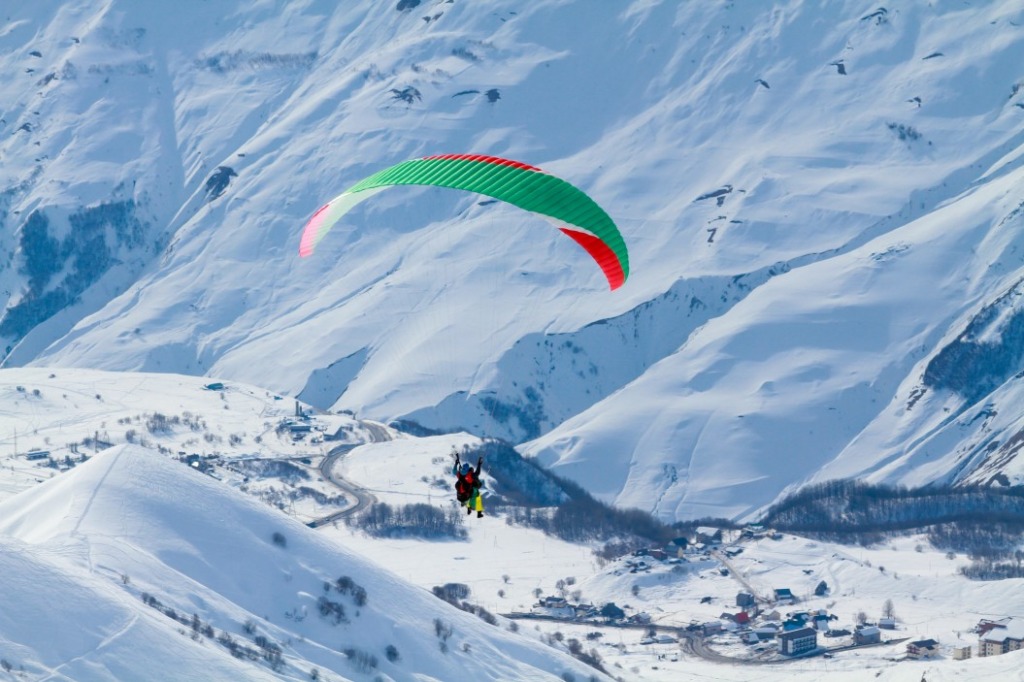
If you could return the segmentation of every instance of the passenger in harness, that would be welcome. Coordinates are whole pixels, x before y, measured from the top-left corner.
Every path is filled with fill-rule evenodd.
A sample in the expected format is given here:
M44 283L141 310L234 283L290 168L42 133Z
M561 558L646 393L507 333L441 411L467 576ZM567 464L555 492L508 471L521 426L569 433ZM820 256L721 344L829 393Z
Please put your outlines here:
M482 455L479 459L477 465L474 470L469 463L461 463L458 452L454 452L455 462L452 472L456 477L455 488L458 502L465 505L469 515L475 508L478 518L484 517L482 499L480 489L484 486L481 478L482 464Z

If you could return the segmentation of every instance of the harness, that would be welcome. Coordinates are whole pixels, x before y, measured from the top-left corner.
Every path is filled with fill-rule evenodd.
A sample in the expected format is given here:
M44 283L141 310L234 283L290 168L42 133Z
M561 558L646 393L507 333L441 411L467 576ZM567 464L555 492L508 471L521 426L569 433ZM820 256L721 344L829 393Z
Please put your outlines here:
M463 502L469 500L472 496L473 490L478 484L474 471L470 470L466 475L459 473L457 475L457 480L455 486L458 501Z

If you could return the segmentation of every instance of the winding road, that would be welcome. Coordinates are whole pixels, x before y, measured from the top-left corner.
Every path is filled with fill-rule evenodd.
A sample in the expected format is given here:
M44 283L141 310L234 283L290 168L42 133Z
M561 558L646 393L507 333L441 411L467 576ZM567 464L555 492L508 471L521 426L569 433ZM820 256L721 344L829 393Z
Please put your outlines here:
M346 443L331 449L319 466L323 478L345 492L347 497L355 500L350 506L307 523L310 528L317 528L331 524L338 520L358 512L375 502L374 496L361 487L354 484L332 473L334 463L355 448L367 443L384 442L393 439L385 426L376 423L360 421L361 425L365 427L370 439L362 443Z

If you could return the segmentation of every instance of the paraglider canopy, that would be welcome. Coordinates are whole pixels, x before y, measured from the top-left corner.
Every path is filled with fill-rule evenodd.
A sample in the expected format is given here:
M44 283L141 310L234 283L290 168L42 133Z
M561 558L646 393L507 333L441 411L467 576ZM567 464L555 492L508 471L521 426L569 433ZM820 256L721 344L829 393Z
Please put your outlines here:
M629 275L628 251L621 234L607 213L586 194L569 183L537 168L520 162L491 156L456 154L427 157L403 162L380 171L362 180L317 210L304 228L299 247L300 256L310 256L320 241L339 219L360 202L389 187L397 185L422 185L446 187L471 191L498 199L542 215L561 225L557 228L584 248L601 268L613 290L621 286Z

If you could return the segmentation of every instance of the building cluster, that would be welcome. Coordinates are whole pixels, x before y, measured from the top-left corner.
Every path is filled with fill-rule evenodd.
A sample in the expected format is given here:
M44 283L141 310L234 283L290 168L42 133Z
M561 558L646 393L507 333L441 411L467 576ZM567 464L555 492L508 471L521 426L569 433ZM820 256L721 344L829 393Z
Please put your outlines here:
M984 619L980 621L976 629L979 635L978 652L978 657L984 657L1004 654L1013 651L1024 649L1024 620L1016 619L1007 617L996 621Z
M836 632L830 627L838 616L828 613L825 609L793 611L782 614L778 609L763 612L755 595L745 592L739 592L736 597L736 611L723 611L718 620L690 626L708 636L729 630L746 644L755 645L776 640L780 654L788 656L799 656L818 649L818 639L819 635L832 636ZM796 598L788 587L774 590L775 606L796 604ZM848 635L849 631L839 631ZM866 638L863 643L870 643Z
M979 637L976 648L969 645L954 647L952 651L953 660L961 660L971 658L974 653L979 657L990 657L1024 649L1024 620L1006 617L998 620L982 619L973 630Z
M728 632L758 651L777 646L778 653L788 658L834 650L885 643L883 630L896 630L896 618L884 616L873 623L860 623L851 630L834 627L837 616L823 609L780 612L781 607L797 605L800 601L789 587L777 587L768 595L759 597L743 590L736 595L735 608L722 612L718 619L704 622L694 621L686 629L708 637ZM698 527L688 536L674 539L664 546L640 550L624 558L623 564L630 573L648 572L659 563L681 563L706 560L714 556L734 557L743 551L743 547L733 546L722 548L722 530L711 527ZM599 608L589 604L572 604L562 597L544 597L534 607L534 612L571 620L597 622L620 625L645 625L651 622L650 615L641 612L628 615L612 603ZM975 630L980 637L975 652L980 657L997 655L1024 649L1024 619L1004 618L1000 620L982 620ZM933 658L941 655L940 644L936 639L924 638L906 643L906 658L912 660ZM748 527L741 532L744 538L778 538L778 533L758 527ZM833 638L850 637L849 643L823 650L819 645L819 637ZM959 660L971 657L976 648L968 646L952 647L952 658ZM830 588L822 579L814 589L815 596L825 596ZM649 635L643 643L668 642L672 637ZM714 598L705 596L700 603L711 604Z
M652 619L650 615L645 612L637 612L629 614L622 608L611 602L599 607L592 604L582 603L572 603L563 597L555 596L544 596L533 606L532 613L552 618L564 619L569 621L597 623L613 625L649 625Z

